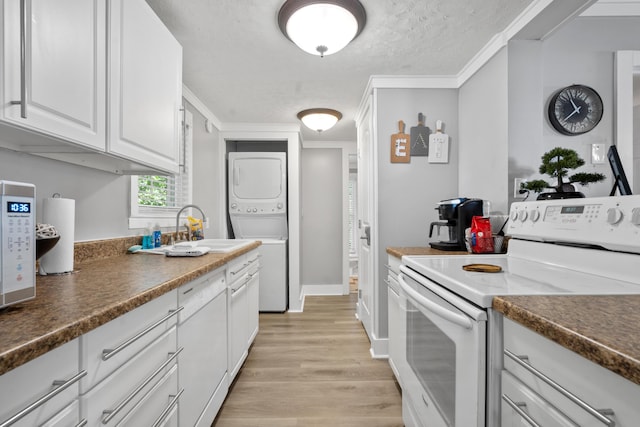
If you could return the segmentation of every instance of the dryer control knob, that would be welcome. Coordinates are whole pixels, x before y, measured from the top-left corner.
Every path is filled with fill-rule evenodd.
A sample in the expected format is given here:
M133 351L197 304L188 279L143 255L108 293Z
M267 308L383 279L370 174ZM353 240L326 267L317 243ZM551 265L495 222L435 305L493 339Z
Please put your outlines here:
M236 209L237 208L237 204L236 203L232 203L231 206L232 209Z
M534 210L532 210L530 214L530 218L532 222L536 222L539 220L540 216L540 212L536 209Z
M258 211L257 208L253 208L252 212L253 211L255 213Z
M618 208L609 208L607 211L607 222L612 225L618 224L622 219L623 215L622 211Z
M251 212L251 208L247 208L246 212L247 210L247 213L249 213Z
M513 222L517 220L518 216L518 211L516 210L512 210L510 216L511 221Z
M277 209L281 209L283 208L283 204L282 203L278 203L277 205Z

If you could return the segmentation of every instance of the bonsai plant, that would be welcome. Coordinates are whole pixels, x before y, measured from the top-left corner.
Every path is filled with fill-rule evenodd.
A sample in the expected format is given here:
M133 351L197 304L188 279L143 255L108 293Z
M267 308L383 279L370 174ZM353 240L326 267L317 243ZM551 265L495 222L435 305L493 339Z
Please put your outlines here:
M585 164L584 160L580 158L575 150L557 147L542 155L542 163L539 169L540 174L546 174L553 178L557 178L557 185L554 186L549 184L544 180L532 180L522 184L520 188L540 193L545 189L554 189L557 193L544 193L539 195L537 199L584 197L582 193L575 191L574 182L585 186L591 183L598 182L604 180L605 176L600 173L589 173L581 172L568 176L569 170L579 168Z

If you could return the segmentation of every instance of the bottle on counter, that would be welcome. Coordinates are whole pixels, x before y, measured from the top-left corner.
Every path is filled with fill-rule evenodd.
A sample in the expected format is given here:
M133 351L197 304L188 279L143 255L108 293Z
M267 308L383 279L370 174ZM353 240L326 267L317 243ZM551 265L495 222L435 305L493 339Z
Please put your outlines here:
M160 224L156 223L153 230L153 245L155 248L159 248L162 246L161 235L161 231Z
M148 225L145 229L142 238L142 249L153 249L154 247L153 238L153 234L152 229L150 224L148 224Z

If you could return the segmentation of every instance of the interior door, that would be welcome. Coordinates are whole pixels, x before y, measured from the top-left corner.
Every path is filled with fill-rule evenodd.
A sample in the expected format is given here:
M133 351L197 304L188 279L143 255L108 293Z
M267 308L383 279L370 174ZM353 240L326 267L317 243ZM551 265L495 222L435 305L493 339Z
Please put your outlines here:
M357 203L358 215L358 232L359 236L358 253L358 306L357 315L371 338L373 325L372 321L374 266L374 260L375 252L373 247L374 243L372 239L373 215L373 170L374 166L373 151L373 142L371 101L358 128L358 199Z

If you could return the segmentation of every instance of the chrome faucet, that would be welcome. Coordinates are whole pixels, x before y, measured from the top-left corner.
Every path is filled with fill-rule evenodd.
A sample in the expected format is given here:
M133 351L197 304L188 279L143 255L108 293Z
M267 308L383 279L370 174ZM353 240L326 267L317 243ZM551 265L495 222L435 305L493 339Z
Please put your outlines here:
M204 213L200 207L196 205L192 204L188 204L188 205L183 206L178 212L176 216L176 223L175 238L177 241L179 230L179 220L180 216L185 209L190 208L194 208L198 210L201 213L203 222L203 228L204 226L204 222L206 221L206 217ZM204 236L204 229L203 231L203 238Z

